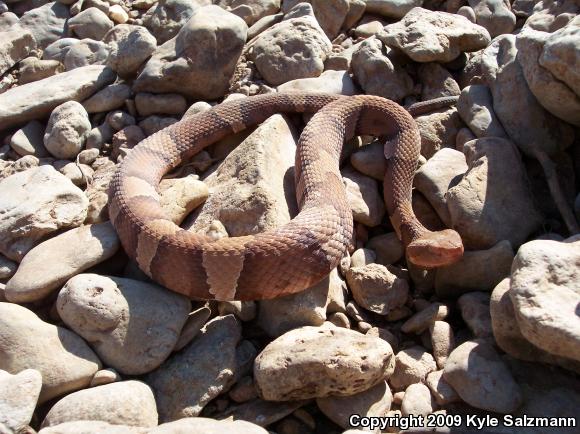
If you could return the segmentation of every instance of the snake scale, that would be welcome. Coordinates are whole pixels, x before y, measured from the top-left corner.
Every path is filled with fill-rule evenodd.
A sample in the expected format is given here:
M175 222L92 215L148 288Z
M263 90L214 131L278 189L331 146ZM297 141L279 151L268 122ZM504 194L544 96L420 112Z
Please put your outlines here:
M269 299L301 291L318 282L336 267L352 243L353 220L339 168L339 160L344 141L356 135L371 135L389 139L385 147L387 170L384 180L385 203L394 228L406 248L407 258L416 265L429 268L453 263L463 255L463 247L460 236L453 230L430 232L415 217L411 205L412 182L420 151L419 131L411 114L399 105L387 99L370 95L344 96L313 93L274 93L225 102L209 110L184 119L156 133L139 143L119 165L110 186L109 215L126 252L148 276L165 287L194 299L239 300ZM228 135L260 123L275 113L315 113L304 129L298 143L295 166L296 195L300 211L296 217L281 227L260 234L215 240L203 235L184 230L169 220L160 205L158 185L164 175L209 145ZM410 111L417 113L433 105L420 103Z

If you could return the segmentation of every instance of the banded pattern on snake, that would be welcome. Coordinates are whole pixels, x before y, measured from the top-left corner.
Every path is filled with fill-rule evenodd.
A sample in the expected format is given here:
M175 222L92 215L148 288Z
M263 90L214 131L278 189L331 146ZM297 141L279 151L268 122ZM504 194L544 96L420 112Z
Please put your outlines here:
M110 187L109 214L126 252L148 276L165 287L194 299L239 300L269 299L301 291L321 280L336 266L347 251L352 241L353 220L339 169L339 160L344 141L356 135L372 135L386 138L387 172L384 179L385 202L393 226L405 246L408 260L421 267L435 267L453 263L463 255L463 246L459 235L451 229L433 233L422 226L414 215L411 205L412 182L420 151L419 131L410 113L394 102L379 97L364 95L346 97L326 94L273 93L223 103L205 112L189 117L158 132L139 143L119 166ZM164 175L209 145L226 136L262 122L275 113L315 113L302 132L297 148L295 175L299 214L287 224L274 230L255 235L215 240L183 229L168 220L159 203L158 184ZM410 110L415 113L450 103L446 99L415 105Z

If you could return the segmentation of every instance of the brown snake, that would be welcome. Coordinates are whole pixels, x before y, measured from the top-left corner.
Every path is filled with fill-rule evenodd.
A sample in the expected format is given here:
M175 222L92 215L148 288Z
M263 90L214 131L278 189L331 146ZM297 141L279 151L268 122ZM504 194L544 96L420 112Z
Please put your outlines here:
M318 282L337 266L351 244L353 220L339 168L339 159L344 141L356 135L373 135L391 139L384 149L389 158L384 182L385 202L392 224L406 248L407 258L416 265L429 268L450 264L463 256L463 246L459 235L452 230L432 232L423 227L414 215L411 205L412 182L420 151L419 131L411 115L396 103L379 97L363 95L347 97L324 94L278 94L274 93L225 102L205 112L189 117L158 132L138 144L120 164L111 184L109 206L110 218L128 255L136 261L141 269L155 281L174 291L195 299L250 300L273 298L301 291ZM300 213L286 225L260 234L216 240L182 229L167 218L159 203L158 184L165 174L209 145L226 136L262 122L272 115L279 113L316 113L304 129L298 144L295 167L296 192ZM411 108L416 114L439 104L421 103Z

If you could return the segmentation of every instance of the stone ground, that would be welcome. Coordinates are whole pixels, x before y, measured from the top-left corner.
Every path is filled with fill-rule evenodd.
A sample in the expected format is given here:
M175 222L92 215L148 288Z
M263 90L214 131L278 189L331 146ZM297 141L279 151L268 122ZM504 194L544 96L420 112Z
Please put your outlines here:
M0 433L232 433L355 433L348 416L467 415L579 416L580 401L580 237L575 236L580 207L580 6L574 0L189 0L0 0ZM152 282L126 257L107 215L107 188L116 166L138 142L162 128L228 99L271 92L296 90L380 95L405 105L442 96L459 96L458 105L417 117L423 145L413 195L414 210L425 225L433 229L452 227L460 233L467 251L459 263L432 271L411 267L385 213L381 181L384 171L383 144L362 136L346 144L342 171L355 222L356 248L325 280L299 294L271 301L206 303L184 299ZM258 127L215 143L161 182L160 191L168 216L190 230L222 236L253 234L285 223L297 213L292 167L303 117L275 115ZM482 432L579 433L580 428L510 428L501 426Z

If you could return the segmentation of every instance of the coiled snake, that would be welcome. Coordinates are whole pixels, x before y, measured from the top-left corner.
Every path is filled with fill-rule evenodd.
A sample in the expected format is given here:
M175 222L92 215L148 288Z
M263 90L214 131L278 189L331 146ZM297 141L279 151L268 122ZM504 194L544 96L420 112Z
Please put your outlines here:
M189 117L158 132L139 143L119 165L110 187L109 214L126 252L149 277L170 289L194 299L239 300L269 299L301 291L321 280L338 264L352 242L353 220L339 168L339 159L344 141L356 135L371 135L390 138L384 154L389 157L384 182L385 202L393 226L405 246L408 260L421 267L435 267L452 263L461 257L464 249L459 235L453 230L430 232L416 219L411 206L412 182L420 151L419 131L410 113L394 102L379 97L363 95L347 97L326 94L272 93L223 103L205 112ZM299 214L288 223L274 230L254 235L215 240L183 229L169 220L160 206L157 186L165 174L209 145L226 136L262 122L272 115L282 113L316 113L304 129L298 144L295 167L295 178ZM422 111L421 102L413 111Z

